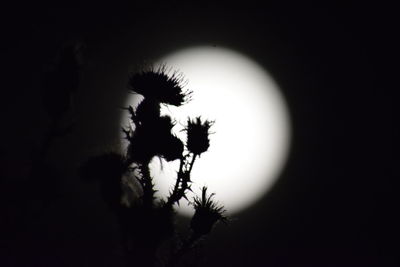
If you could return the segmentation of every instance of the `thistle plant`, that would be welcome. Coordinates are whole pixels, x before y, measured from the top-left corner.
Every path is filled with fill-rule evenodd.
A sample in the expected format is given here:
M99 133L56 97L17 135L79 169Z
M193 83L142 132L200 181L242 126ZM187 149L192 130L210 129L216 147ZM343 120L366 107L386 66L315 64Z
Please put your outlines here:
M172 131L176 123L170 116L161 115L161 105L171 105L179 107L189 102L192 96L192 91L185 89L185 81L182 74L170 71L165 65L158 68L151 68L130 75L127 88L133 93L142 95L143 99L135 108L131 106L124 108L129 114L130 121L129 126L122 129L128 143L125 156L106 156L105 159L113 159L111 175L103 179L102 186L104 192L113 192L113 194L105 194L105 199L117 216L120 225L123 244L128 258L133 265L140 262L142 266L152 266L156 264L157 252L164 241L173 240L176 232L174 225L175 208L183 198L190 202L195 211L189 228L191 232L189 236L180 240L175 240L176 245L171 247L168 253L169 257L163 259L160 266L178 266L180 260L203 236L207 235L218 221L226 222L225 211L222 206L218 206L212 199L214 194L207 196L206 187L203 188L201 197L194 197L192 201L188 195L192 190L192 184L191 175L195 161L208 150L210 143L209 137L213 121L204 120L200 117L188 118L184 131L186 135L186 140L179 139ZM157 199L155 187L149 164L156 156L168 162L179 161L179 168L176 173L175 182L168 195ZM138 187L138 198L134 201L120 201L132 190L121 182L123 177L131 177L135 180ZM100 160L103 169L106 164Z
M191 228L193 231L194 235L199 236L205 235L209 233L214 225L217 221L227 222L227 217L223 215L225 211L223 207L224 206L220 206L215 202L212 199L215 194L213 193L207 196L207 187L204 186L202 189L202 193L201 197L195 197L193 205L195 210L195 213L191 221Z

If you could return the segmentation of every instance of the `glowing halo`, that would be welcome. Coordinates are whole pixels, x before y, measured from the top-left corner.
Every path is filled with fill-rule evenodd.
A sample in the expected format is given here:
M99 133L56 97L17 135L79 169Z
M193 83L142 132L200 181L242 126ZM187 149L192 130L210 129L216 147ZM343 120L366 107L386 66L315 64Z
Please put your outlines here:
M236 213L250 206L262 197L271 187L277 179L284 166L288 154L290 139L290 121L286 104L278 86L269 74L258 64L242 54L225 48L205 47L200 46L184 49L167 55L159 60L155 65L165 64L173 69L182 72L187 80L186 87L193 91L192 101L180 107L168 106L162 107L161 114L168 114L178 122L172 131L183 141L187 140L183 130L189 116L193 118L199 116L205 119L216 120L211 130L215 133L210 136L210 148L196 162L192 172L193 190L195 194L200 194L200 187L206 185L210 192L216 192L215 199L227 209L229 214ZM179 165L178 161L170 163L162 162L158 159L154 159L151 163L151 170L157 190L157 195L165 198L173 186ZM177 211L185 216L194 212L186 200L181 200ZM127 104L135 106L133 98L131 96ZM194 195L189 193L189 200Z

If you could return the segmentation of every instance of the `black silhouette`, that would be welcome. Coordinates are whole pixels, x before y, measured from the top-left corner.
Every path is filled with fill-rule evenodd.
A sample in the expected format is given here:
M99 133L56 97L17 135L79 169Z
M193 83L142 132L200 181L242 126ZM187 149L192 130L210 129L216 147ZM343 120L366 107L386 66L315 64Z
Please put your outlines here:
M208 150L210 129L213 123L207 120L203 121L200 117L193 119L188 119L186 128L187 138L185 143L171 132L175 124L171 117L160 115L160 104L180 106L189 101L193 93L188 90L184 91L182 84L184 80L182 75L175 72L169 76L167 67L163 66L159 68L152 68L131 75L129 81L129 90L141 94L144 98L136 108L130 106L126 109L130 115L130 125L122 130L129 143L126 155L119 155L115 153L109 153L90 159L82 168L81 173L83 178L87 180L98 180L101 185L101 192L105 201L118 218L123 245L128 263L144 266L153 266L157 264L157 256L161 253L170 254L158 263L162 266L177 266L182 256L191 249L202 236L209 234L217 221L227 222L223 207L218 207L212 199L214 193L207 197L205 187L200 198L194 198L193 205L195 212L190 225L192 235L185 240L174 240L175 245L170 247L167 252L160 251L161 244L168 240L174 239L174 206L183 198L188 199L187 194L191 189L191 172L197 157ZM180 164L174 187L166 199L156 199L153 178L150 173L149 164L154 157L162 158L168 162L178 160Z
M43 106L50 119L50 125L44 138L43 144L39 154L39 161L44 157L52 142L58 137L63 136L70 132L74 126L73 123L66 125L62 125L63 120L68 112L70 111L73 105L73 98L78 89L80 81L80 72L83 64L82 53L83 45L76 42L65 46L61 51L55 63L49 71L43 75L42 88L42 96Z
M73 108L73 98L78 89L80 82L80 72L83 64L81 50L82 45L75 42L61 48L58 56L51 65L51 69L42 74L41 87L42 106L47 116L48 122L45 126L43 135L39 137L32 151L22 151L28 155L29 162L24 165L21 161L17 166L27 170L26 175L19 178L7 181L10 184L1 183L2 195L2 204L11 202L10 207L5 209L1 206L2 214L6 219L0 221L0 228L5 229L7 233L3 239L8 241L8 249L25 252L34 251L32 244L40 248L41 244L36 241L43 239L45 231L40 222L51 209L55 209L57 201L65 197L59 185L62 175L59 170L48 161L48 153L56 141L66 136L74 130L74 123L65 120ZM16 255L9 255L11 265L36 264L30 262L29 257L23 257L11 258ZM1 264L8 265L3 260Z
M268 1L268 6L233 1L228 4L217 1L210 3L158 1L130 1L126 5L82 2L78 5L44 5L7 1L2 7L1 81L0 208L0 266L125 266L146 266L146 259L155 261L154 265L203 266L215 267L224 266L400 266L398 247L400 236L398 154L395 144L398 139L398 67L397 54L398 10L387 3L365 1L358 2L309 4L302 2ZM214 229L207 242L197 242L192 246L189 221L172 213L175 224L163 224L176 232L158 247L156 257L139 242L148 238L138 228L167 232L150 220L135 220L147 212L139 209L143 200L140 182L133 176L141 173L135 162L126 168L126 154L113 151L120 129L118 108L125 102L124 71L151 58L159 59L172 52L198 45L232 49L251 58L271 75L280 88L289 110L291 125L291 138L289 156L280 177L268 193L250 208L239 212L240 219L229 229ZM185 159L174 196L166 195L163 203L171 202L175 208L187 178L183 175L192 160L190 156ZM74 40L85 42L85 65L78 62L81 49L75 50L69 44ZM81 167L88 181L78 179L77 167L88 160L92 163ZM230 153L240 153L235 145L255 140L233 140ZM128 107L125 113L139 115L138 106ZM231 114L240 130L244 118ZM137 125L132 123L131 128L125 127L127 134L133 135ZM271 158L249 157L263 164ZM153 210L165 205L154 198ZM149 101L140 107L152 110L153 101ZM175 158L157 149L158 157ZM251 174L242 176L243 182L252 182ZM146 157L135 154L135 160L144 162ZM218 99L221 109L229 98ZM242 90L250 92L251 84L244 84ZM130 234L121 236L124 246L120 246L120 231ZM57 127L51 127L53 118L58 121ZM181 138L185 154L187 141ZM168 217L160 212L153 216ZM175 103L183 101L175 96ZM134 151L142 144L137 142ZM175 116L170 115L172 125ZM196 157L196 165L202 158ZM248 118L259 121L263 118Z

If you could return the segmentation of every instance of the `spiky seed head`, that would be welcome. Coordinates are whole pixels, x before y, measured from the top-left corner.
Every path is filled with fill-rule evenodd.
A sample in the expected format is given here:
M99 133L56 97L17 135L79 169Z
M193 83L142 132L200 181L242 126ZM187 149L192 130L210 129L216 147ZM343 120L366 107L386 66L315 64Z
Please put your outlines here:
M195 197L193 204L195 211L195 213L191 221L191 230L198 235L205 235L209 233L212 229L215 224L219 221L226 223L228 218L224 215L225 211L223 206L220 206L212 199L215 194L213 193L207 196L207 187L202 187L202 193L201 197Z
M200 155L208 150L210 143L209 137L210 131L209 131L214 122L212 121L206 120L202 123L201 117L197 117L194 119L188 119L187 125L185 129L184 129L187 133L187 139L186 146L188 150L192 153L196 155Z
M136 73L131 74L128 83L129 89L137 93L142 95L146 98L151 99L160 103L171 104L169 105L180 106L189 101L192 92L184 88L185 86L185 80L182 74L175 71L173 72L164 65L156 68L152 67L146 70Z

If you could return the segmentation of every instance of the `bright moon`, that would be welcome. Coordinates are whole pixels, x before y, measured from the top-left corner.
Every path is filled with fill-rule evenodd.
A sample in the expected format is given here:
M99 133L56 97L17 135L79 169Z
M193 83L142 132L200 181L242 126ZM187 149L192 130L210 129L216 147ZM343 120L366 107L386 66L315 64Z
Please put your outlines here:
M182 141L186 141L186 136L183 130L189 116L193 118L198 116L215 122L211 129L210 142L209 150L201 155L196 161L193 168L191 178L193 182L192 188L195 194L199 195L201 186L206 185L209 193L214 192L216 201L224 206L230 215L249 207L263 196L275 182L283 168L287 157L290 138L290 127L287 107L279 88L269 74L258 64L242 54L225 48L203 47L194 47L175 52L160 59L155 65L165 64L169 67L182 73L187 81L185 88L193 90L192 101L180 107L168 106L162 107L162 114L168 114L178 122L172 130ZM151 162L151 170L159 197L166 197L174 184L179 165L178 161L170 163L156 159ZM191 215L194 211L183 198L177 208L178 212L184 215ZM189 201L195 195L189 193Z

